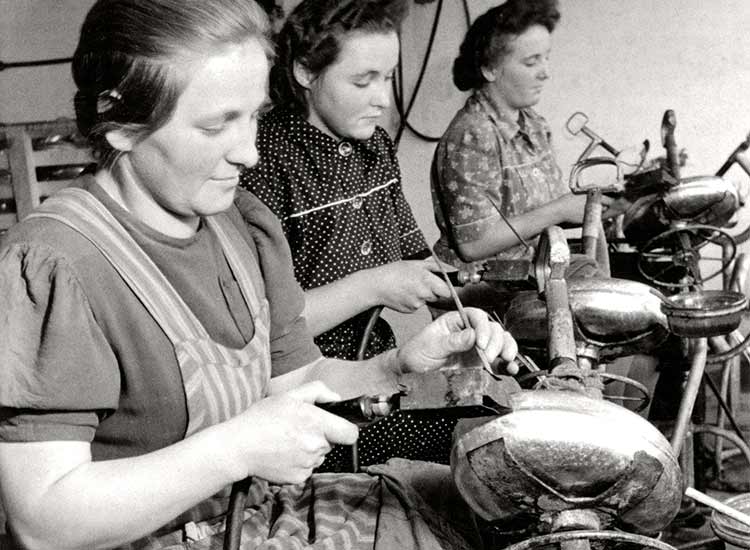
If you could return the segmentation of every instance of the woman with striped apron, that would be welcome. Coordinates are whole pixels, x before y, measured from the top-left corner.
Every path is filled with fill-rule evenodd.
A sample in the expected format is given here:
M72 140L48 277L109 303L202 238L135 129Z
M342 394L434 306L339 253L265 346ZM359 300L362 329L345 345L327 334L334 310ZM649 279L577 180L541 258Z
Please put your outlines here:
M254 321L254 336L243 349L232 349L214 342L201 324L157 267L117 221L91 194L82 189L70 188L47 200L31 217L48 217L62 222L84 235L109 260L167 335L174 348L184 385L188 410L187 436L237 415L266 394L271 372L269 337L269 307L258 265L236 228L223 213L204 220L218 238ZM315 548L372 548L380 496L377 479L370 476L318 476L306 486L271 486L263 480L255 479L250 489L245 522L243 548L294 548L313 539ZM223 540L223 514L227 501L225 493L201 504L205 514L214 508L209 520L189 523L180 529L148 542L135 542L131 548L220 548ZM356 498L343 502L335 498L326 506L325 497L338 496L343 485L349 485L345 492ZM322 524L324 528L310 534L310 515L318 516L311 525ZM312 508L312 491L319 500ZM303 510L298 508L303 497Z
M269 306L257 261L234 225L224 213L206 218L205 222L218 239L254 321L254 336L243 349L233 349L215 342L159 269L108 210L90 193L80 188L69 188L47 200L29 218L52 218L70 227L85 237L114 267L168 337L173 347L182 376L188 411L187 437L207 427L232 418L266 395L271 373L269 337ZM392 468L380 467L372 470L380 477L364 474L316 474L303 485L272 485L261 479L254 479L249 492L242 530L244 549L349 548L354 549L389 548L394 539L417 548L441 547L433 531L451 542L451 548L470 548L466 540L445 522L440 513L427 505L418 494L399 482L401 465ZM170 532L139 540L126 547L142 549L222 548L228 492L223 491L201 503L193 514L208 518L198 522L191 521ZM388 514L378 516L384 503L388 503Z

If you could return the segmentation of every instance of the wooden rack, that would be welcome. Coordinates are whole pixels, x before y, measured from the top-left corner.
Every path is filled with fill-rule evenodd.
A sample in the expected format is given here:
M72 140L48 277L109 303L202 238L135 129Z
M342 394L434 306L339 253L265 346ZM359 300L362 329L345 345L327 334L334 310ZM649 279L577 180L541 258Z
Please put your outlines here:
M0 234L12 225L23 218L45 198L57 190L69 185L85 166L94 161L90 150L78 132L74 121L68 118L51 121L10 124L0 124Z

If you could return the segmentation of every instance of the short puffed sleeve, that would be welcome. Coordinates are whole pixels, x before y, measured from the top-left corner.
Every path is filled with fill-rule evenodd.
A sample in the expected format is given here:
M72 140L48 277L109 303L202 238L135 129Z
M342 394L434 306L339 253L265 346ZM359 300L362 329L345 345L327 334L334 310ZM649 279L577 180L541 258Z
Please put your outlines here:
M87 298L71 266L51 248L39 244L15 243L0 249L0 294L2 301L0 314L0 441L92 440L100 418L117 407L120 385L116 359L89 307Z
M497 211L487 195L492 194L497 202L503 196L498 192L503 182L503 169L499 144L489 120L474 116L450 128L438 149L436 157L437 167L440 177L433 181L434 191L439 194L453 239L458 243L467 243L483 240L487 231L493 231L498 217ZM475 121L471 125L466 121Z

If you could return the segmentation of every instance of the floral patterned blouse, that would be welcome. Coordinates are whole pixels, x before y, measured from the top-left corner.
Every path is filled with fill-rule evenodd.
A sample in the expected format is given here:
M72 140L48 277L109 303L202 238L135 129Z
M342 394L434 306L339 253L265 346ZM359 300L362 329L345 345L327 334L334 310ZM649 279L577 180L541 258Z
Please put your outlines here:
M550 140L550 129L545 119L531 109L522 109L516 121L508 117L485 92L476 89L453 119L438 145L434 156L431 177L432 198L436 221L441 233L434 249L440 258L457 267L468 267L460 259L456 251L458 244L478 241L501 224L505 223L488 196L492 195L506 219L528 212L570 191L563 181L562 173L554 158ZM521 243L494 256L498 258L526 258L530 253Z

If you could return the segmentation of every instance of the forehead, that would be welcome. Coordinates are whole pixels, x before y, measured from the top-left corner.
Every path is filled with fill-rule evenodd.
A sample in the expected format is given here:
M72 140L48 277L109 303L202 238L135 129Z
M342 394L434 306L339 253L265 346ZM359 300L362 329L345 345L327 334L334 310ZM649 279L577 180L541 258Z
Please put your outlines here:
M210 54L190 56L178 65L177 71L185 80L185 84L178 100L176 110L191 111L201 113L208 111L225 109L242 110L257 108L256 103L262 103L265 99L268 83L269 63L264 49L258 40L253 39L240 44L229 45Z
M396 31L378 32L352 31L345 34L339 39L340 51L335 62L327 68L330 70L351 73L358 73L374 71L383 72L390 71L395 65L398 59L399 47L399 40Z
M532 25L522 33L512 38L508 44L510 50L510 54L515 57L525 57L531 55L536 55L546 53L551 48L551 35L547 29L541 25Z

